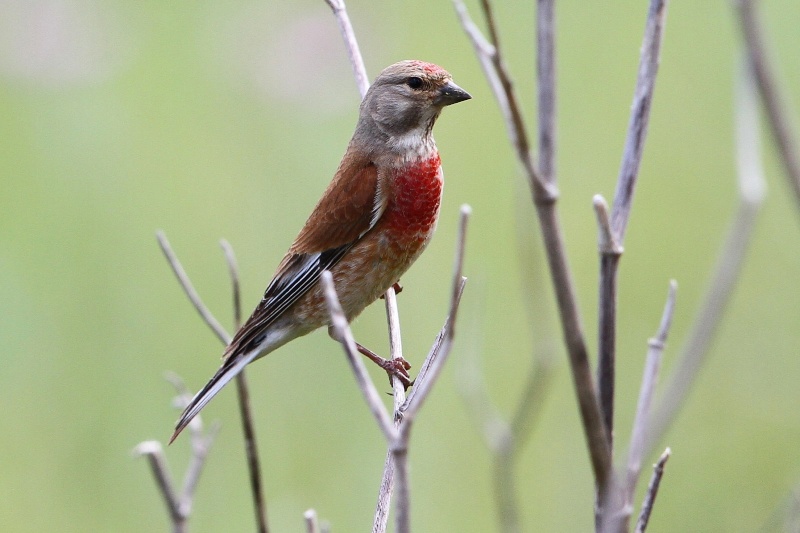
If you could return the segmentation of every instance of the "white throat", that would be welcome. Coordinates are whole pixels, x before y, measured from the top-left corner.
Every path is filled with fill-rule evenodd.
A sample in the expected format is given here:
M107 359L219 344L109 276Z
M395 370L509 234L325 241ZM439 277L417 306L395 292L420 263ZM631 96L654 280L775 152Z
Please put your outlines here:
M400 135L392 135L388 141L388 146L390 150L399 156L405 161L426 159L432 155L436 150L436 145L431 134L422 129L413 129Z

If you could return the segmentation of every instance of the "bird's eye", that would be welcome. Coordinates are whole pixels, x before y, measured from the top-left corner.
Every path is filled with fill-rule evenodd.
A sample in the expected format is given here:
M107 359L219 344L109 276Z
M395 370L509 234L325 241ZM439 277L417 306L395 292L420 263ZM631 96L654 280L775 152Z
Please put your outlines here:
M406 84L412 89L416 90L420 89L423 85L423 82L421 78L417 77L410 77L406 80Z

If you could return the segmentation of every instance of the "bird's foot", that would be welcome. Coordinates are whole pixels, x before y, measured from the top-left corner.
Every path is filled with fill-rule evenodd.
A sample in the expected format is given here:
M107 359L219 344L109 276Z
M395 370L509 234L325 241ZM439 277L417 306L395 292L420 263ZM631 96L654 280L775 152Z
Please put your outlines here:
M391 384L392 377L396 377L403 385L406 391L414 382L410 377L408 370L412 367L403 357L390 359L386 359L379 356L367 348L357 343L357 348L360 353L364 355L387 372Z

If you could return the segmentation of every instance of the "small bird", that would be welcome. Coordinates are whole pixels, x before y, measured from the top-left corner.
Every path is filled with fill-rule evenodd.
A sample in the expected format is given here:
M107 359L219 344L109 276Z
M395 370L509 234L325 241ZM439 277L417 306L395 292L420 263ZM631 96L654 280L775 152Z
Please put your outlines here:
M345 315L349 322L398 281L429 243L438 220L443 183L439 154L432 136L433 125L444 107L472 98L469 94L454 83L450 74L438 65L416 60L407 60L393 64L382 71L363 98L355 131L334 177L281 262L261 301L224 350L222 365L206 385L193 397L177 422L170 444L208 402L248 364L294 339L331 323L320 280L322 271L330 270ZM387 371L404 373L407 367L398 370L390 361L381 364ZM361 351L375 360L385 361L360 346Z

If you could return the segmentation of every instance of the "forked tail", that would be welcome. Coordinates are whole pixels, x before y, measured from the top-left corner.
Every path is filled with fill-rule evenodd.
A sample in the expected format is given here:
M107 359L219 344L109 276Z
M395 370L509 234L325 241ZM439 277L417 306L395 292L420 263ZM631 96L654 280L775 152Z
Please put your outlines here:
M227 359L220 368L204 387L193 397L181 415L176 424L175 430L168 443L171 444L193 419L218 392L232 379L241 372L243 368L253 360L259 354L259 350L253 350L249 352Z

